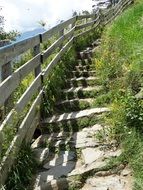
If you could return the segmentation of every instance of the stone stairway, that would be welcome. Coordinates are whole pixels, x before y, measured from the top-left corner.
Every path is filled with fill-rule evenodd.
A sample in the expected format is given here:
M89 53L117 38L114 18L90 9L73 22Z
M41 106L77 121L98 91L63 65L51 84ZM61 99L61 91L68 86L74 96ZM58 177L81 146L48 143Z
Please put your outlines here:
M88 48L77 55L79 60L75 68L70 74L70 78L67 79L65 89L61 89L62 96L62 100L59 100L55 105L57 112L55 115L46 118L42 120L43 134L40 136L33 142L32 147L40 166L35 178L34 185L34 190L94 190L128 190L132 188L131 177L131 171L125 165L121 165L115 170L107 168L107 161L111 158L117 157L121 155L121 149L117 146L117 142L109 140L108 135L109 127L104 124L102 119L105 115L111 113L108 107L91 107L95 97L101 95L103 88L100 84L99 78L96 75L95 67L92 66L92 55L96 47L100 44L100 40L98 40L92 44L92 48Z

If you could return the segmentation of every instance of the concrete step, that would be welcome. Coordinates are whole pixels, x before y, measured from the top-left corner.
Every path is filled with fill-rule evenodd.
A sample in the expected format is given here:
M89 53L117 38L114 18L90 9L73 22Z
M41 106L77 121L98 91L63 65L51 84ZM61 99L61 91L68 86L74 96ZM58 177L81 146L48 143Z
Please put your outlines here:
M77 71L81 71L85 70L90 71L91 70L95 70L96 66L95 64L89 64L88 60L85 59L85 62L88 64L82 64L84 63L80 60L79 62L78 60L78 65L75 66L75 68Z
M102 92L103 88L102 86L98 85L99 86L83 87L72 87L68 89L63 89L61 92L61 96L60 98L59 96L60 100L62 99L63 100L71 99L80 98L95 98L96 95Z
M52 146L56 146L56 148L60 151L56 152L50 151L51 156L41 164L41 170L37 172L37 174L35 177L34 190L43 190L47 189L52 190L60 189L58 190L75 189L81 189L81 188L85 190L92 189L100 190L114 189L122 190L127 189L133 189L131 188L127 188L128 185L130 185L132 173L129 167L124 165L119 165L115 170L114 168L109 170L106 169L106 166L109 160L120 156L123 151L117 146L116 141L108 141L108 136L109 126L100 125L100 124L93 125L95 126L85 128L78 132L72 133L56 133L44 135L38 138L31 146L35 149L39 149L48 140L48 146L50 142ZM100 132L101 134L104 130L105 136L105 142L101 141L95 136ZM59 145L61 144L66 145L65 149L59 150ZM67 150L67 144L71 144L70 145ZM83 178L85 179L83 183Z
M44 134L40 136L33 142L31 146L32 148L33 149L39 152L38 157L38 159L40 159L39 154L44 155L44 153L42 152L47 152L45 148L48 148L52 146L52 147L59 148L60 145L65 144L65 145L70 144L70 147L80 148L83 149L87 147L96 147L99 143L100 145L99 140L96 140L95 138L95 134L97 134L100 130L104 130L107 128L108 130L108 127L104 126L100 124L95 124L84 128L77 132L63 132L63 131L46 134ZM47 147L43 147L44 144ZM48 152L48 156L49 154L51 152ZM47 141L47 145L46 143ZM43 151L41 151L42 149Z
M86 109L91 107L93 102L94 102L94 99L90 98L82 99L75 98L77 99L67 100L61 101L59 102L55 105L58 110L67 111L77 111Z
M89 77L80 77L76 78L76 77L69 79L66 81L66 86L69 87L76 87L81 86L85 87L89 86L93 86L97 84L99 84L99 78L97 77L91 76Z
M90 59L84 59L80 60L82 59L77 59L77 61L78 65L76 66L80 65L85 66L90 66L88 67L92 66L92 59L88 60Z
M84 65L80 64L76 66L75 65L75 69L79 72L84 70L89 71L90 70L90 66L88 65Z
M92 48L99 46L101 43L101 39L98 39L92 43Z
M68 74L70 74L70 76L75 77L84 77L95 76L96 72L95 70L90 71L84 70L82 71L72 71Z
M88 48L90 49L87 49L77 53L77 58L80 59L91 59L91 58L93 55L92 48Z
M108 109L110 108L91 108L93 109L89 109L81 111L66 113L65 113L61 115L55 115L51 117L47 118L46 118L41 122L44 124L48 124L60 122L71 120L76 120L80 118L87 117L89 117L96 114L98 115L103 113L111 111Z

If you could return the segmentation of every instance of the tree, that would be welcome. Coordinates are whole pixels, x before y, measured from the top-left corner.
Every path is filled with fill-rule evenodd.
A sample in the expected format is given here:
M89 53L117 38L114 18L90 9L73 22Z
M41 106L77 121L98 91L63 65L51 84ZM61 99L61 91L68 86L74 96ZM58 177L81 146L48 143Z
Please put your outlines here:
M43 29L45 27L47 23L43 20L38 21L38 25L39 23L41 27L42 25Z
M0 16L0 35L3 31L4 22L4 18L1 14ZM0 7L0 11L2 11L2 7Z
M15 38L19 35L21 34L17 31L15 30L13 30L9 32L5 32L4 29L4 23L5 21L4 16L1 15L2 8L0 5L0 40L5 40L6 39L11 40L15 40Z

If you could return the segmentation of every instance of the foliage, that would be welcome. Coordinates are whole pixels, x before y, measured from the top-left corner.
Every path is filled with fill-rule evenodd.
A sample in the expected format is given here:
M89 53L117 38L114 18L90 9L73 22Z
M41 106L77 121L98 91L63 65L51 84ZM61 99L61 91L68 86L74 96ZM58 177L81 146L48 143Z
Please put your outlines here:
M11 40L15 40L15 38L19 35L21 34L17 31L11 30L13 31L8 32L5 32L4 29L4 23L5 21L4 16L0 15L0 40L5 40L6 39ZM2 10L2 7L0 7L0 14Z
M43 20L39 20L41 21L38 21L38 24L44 28L45 27L47 23Z
M95 42L93 41L100 37L102 29L100 28L96 30L92 30L92 31L87 34L89 35L84 35L80 37L77 38L75 44L75 50L78 51L82 50L89 46L91 46L92 42Z
M32 176L35 171L37 166L36 163L35 158L34 160L34 155L30 147L24 143L16 159L16 165L14 166L13 167L11 172L10 173L6 183L5 188L7 190L26 190L28 185L29 185L29 181L31 180ZM31 187L27 188L30 189L30 188Z
M61 95L60 92L62 88L63 88L65 84L64 84L66 79L66 75L68 75L70 70L74 65L76 62L75 53L74 49L70 49L70 51L64 55L62 59L59 64L55 67L51 74L45 83L45 90L46 88L45 94L45 98L43 104L43 114L41 115L48 114L46 113L51 114L54 110L54 103L59 99Z
M0 32L0 40L5 40L6 39L14 41L16 37L20 35L20 33L18 31L14 30L13 30L9 32L5 32L4 30Z
M4 30L3 29L4 22L4 18L1 14L0 17L0 31ZM0 5L0 11L2 11L2 7Z

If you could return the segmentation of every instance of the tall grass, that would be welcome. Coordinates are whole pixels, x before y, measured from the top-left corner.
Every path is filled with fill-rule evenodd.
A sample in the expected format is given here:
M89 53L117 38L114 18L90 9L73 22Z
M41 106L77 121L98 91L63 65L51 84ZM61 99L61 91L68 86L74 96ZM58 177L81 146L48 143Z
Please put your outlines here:
M143 25L143 1L136 1L134 5L131 7L115 20L112 24L107 27L102 36L103 40L103 43L95 59L96 67L98 75L100 76L103 84L110 93L110 105L112 109L112 114L107 118L107 122L111 125L110 137L117 139L121 143L124 150L122 157L122 162L129 164L133 171L134 181L134 189L139 190L143 189L143 166L142 162L143 148L143 139L142 135L143 129L143 99L136 99L135 96L140 90L142 88L143 80Z

